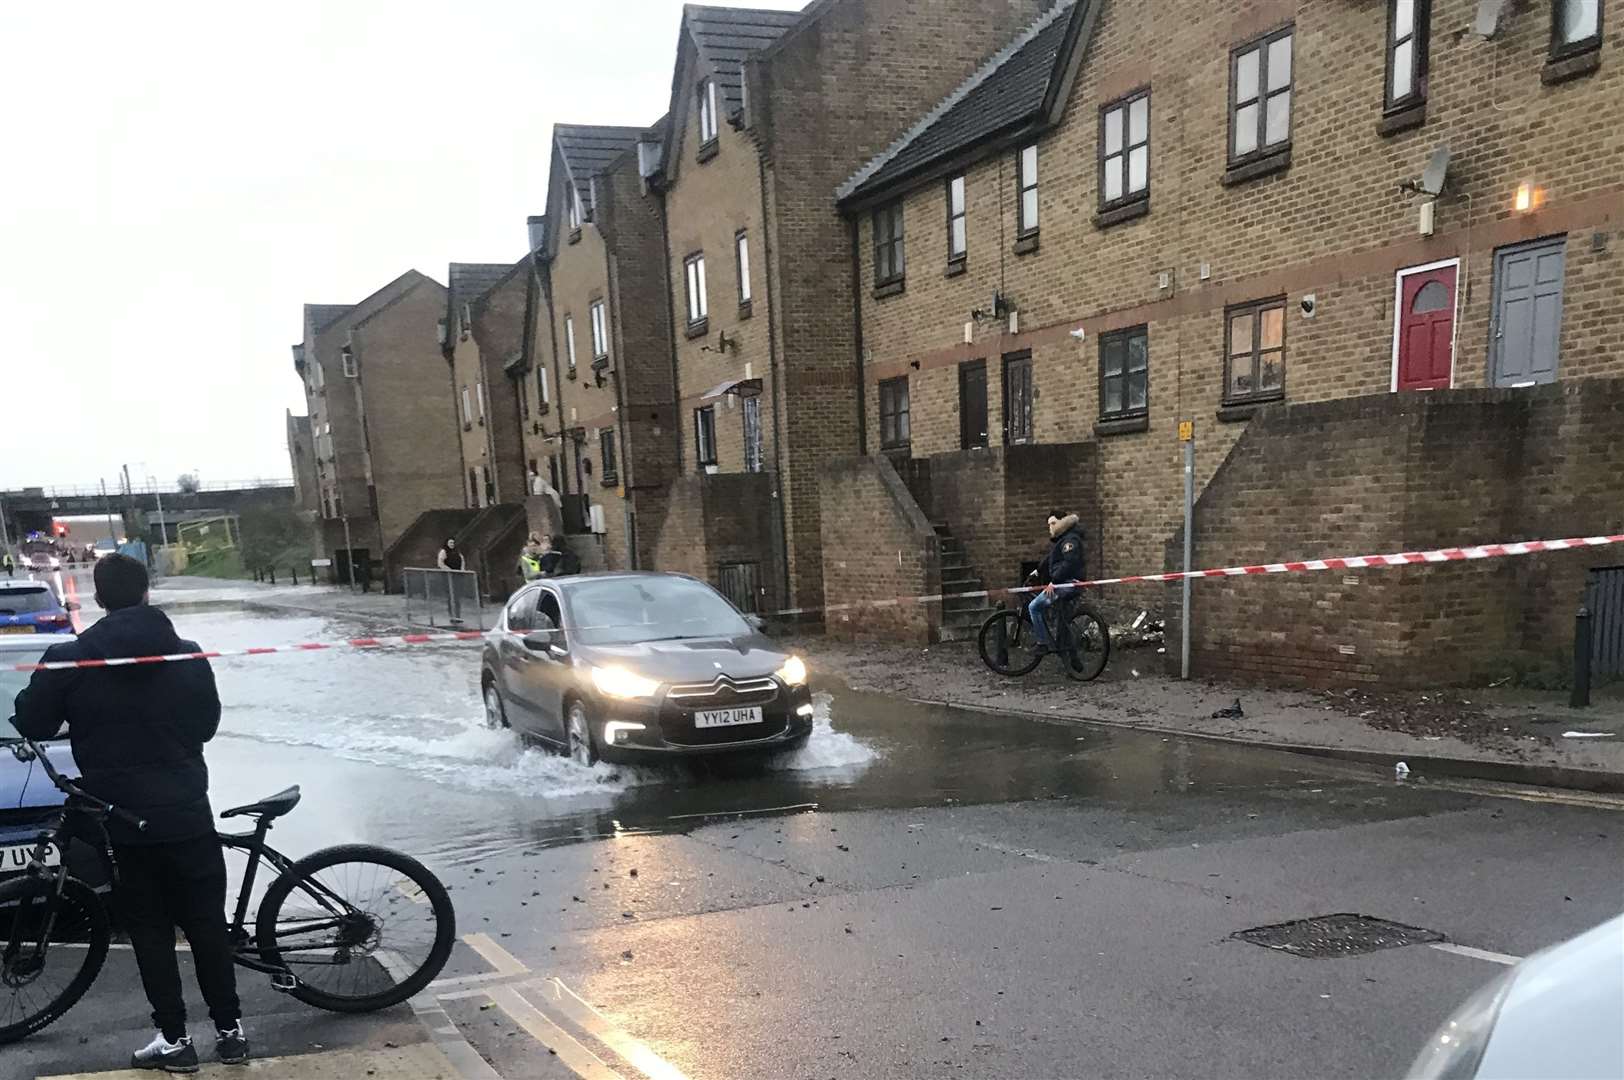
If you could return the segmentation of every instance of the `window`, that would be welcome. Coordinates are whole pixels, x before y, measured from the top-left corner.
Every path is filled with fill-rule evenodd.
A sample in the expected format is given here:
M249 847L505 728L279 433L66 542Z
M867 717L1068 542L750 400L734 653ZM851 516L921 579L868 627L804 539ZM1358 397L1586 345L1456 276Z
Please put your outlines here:
M989 442L988 426L987 364L983 359L959 365L959 402L962 449L986 448Z
M568 202L568 221L571 229L578 231L584 218L584 211L577 187L573 183L568 186L567 194Z
M318 360L314 365L315 380L315 384L318 390L324 390L325 385L324 368L322 363Z
M1384 102L1385 109L1391 112L1425 101L1428 58L1428 34L1430 18L1430 0L1389 0L1387 51L1387 81Z
M1233 307L1226 311L1225 383L1224 401L1230 404L1275 399L1283 396L1284 366L1284 326L1285 302L1282 297Z
M355 355L349 346L344 346L340 352L343 374L345 378L358 378L358 367Z
M521 413L523 420L529 420L531 416L531 410L530 397L528 387L529 385L528 380L521 378L517 380L520 392Z
M605 359L608 354L608 345L605 310L605 302L601 300L592 303L590 307L590 318L593 354L595 359Z
M604 428L599 431L601 467L601 481L604 486L611 487L618 483L618 469L616 454L615 434L613 428Z
M714 407L706 406L695 410L695 422L697 463L701 466L714 466L716 462L715 431L714 426Z
M1143 90L1106 106L1101 113L1099 203L1102 211L1148 198L1149 138L1149 90Z
M708 305L705 263L705 256L701 253L697 253L685 259L687 308L687 317L690 328L698 326L706 322L708 318Z
M1100 335L1100 414L1102 419L1123 419L1144 416L1148 410L1148 328L1141 326Z
M747 232L741 231L736 234L735 241L738 288L738 300L741 308L746 307L752 303L752 295L750 277L750 262Z
M707 78L700 82L697 89L699 130L701 146L713 142L718 136L716 97L716 89L714 81Z
M470 392L466 384L461 387L460 395L461 417L463 426L465 430L472 428L472 416Z
M566 315L564 321L566 350L568 373L571 377L575 375L577 364L574 329L572 315Z
M1602 0L1553 0L1553 28L1551 54L1554 59L1600 48L1602 24Z
M881 449L903 448L908 446L911 437L910 418L909 379L905 376L881 381L879 387Z
M903 225L903 211L901 199L874 209L872 220L874 248L874 287L879 288L902 281L905 273Z
M471 308L469 304L465 303L461 306L460 331L460 340L468 340L470 334L472 321L471 316Z
M486 399L485 388L482 380L476 383L476 396L478 411L478 422L483 425L486 420Z
M534 629L535 608L538 591L533 589L522 592L509 603L507 610L507 630L525 632Z
M550 397L547 370L543 367L538 365L536 373L537 390L539 411L544 414L549 410L550 402Z
M948 260L950 264L964 262L967 253L966 208L965 176L961 175L950 178L947 182Z
M745 464L745 472L761 472L763 467L762 434L759 397L748 397L743 400L742 406Z
M1033 404L1034 396L1031 355L1028 351L1004 356L1003 403L1004 436L1006 444L1031 442L1033 435Z
M1026 147L1021 151L1018 161L1018 174L1019 196L1017 223L1017 237L1027 237L1037 232L1039 225L1038 200L1038 147L1034 144Z
M1236 50L1232 56L1232 74L1230 160L1234 164L1289 148L1292 89L1292 27L1288 26Z

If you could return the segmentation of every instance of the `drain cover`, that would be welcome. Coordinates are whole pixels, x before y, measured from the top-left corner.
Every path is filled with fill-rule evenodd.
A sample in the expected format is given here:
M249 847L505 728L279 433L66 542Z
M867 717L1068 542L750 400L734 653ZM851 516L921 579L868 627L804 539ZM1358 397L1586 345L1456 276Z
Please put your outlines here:
M1320 916L1240 931L1233 936L1263 947L1280 950L1305 958L1332 958L1360 955L1387 949L1445 940L1444 935L1438 932L1362 915L1344 913Z

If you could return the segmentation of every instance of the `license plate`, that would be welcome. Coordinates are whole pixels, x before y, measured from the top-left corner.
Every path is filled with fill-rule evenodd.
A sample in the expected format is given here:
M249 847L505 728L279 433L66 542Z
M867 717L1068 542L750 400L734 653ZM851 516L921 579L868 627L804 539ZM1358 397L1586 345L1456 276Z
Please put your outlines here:
M761 707L742 707L740 708L698 711L695 716L695 728L714 728L746 725L760 723L764 719Z
M34 845L27 844L0 847L0 873L13 873L23 870L29 865ZM47 851L45 866L55 866L60 864L60 854L53 845Z
M36 629L33 625L12 625L0 627L0 634L27 634L34 633Z

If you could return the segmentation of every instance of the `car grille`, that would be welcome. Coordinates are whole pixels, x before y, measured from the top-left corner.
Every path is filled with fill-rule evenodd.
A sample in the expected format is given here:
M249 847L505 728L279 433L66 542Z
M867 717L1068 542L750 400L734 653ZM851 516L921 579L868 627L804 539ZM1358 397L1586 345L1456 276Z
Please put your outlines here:
M778 683L769 677L734 680L725 675L708 684L674 685L668 692L661 718L662 731L667 741L679 745L701 746L753 741L778 735L784 731L787 721L787 709L781 701ZM762 707L763 723L721 728L695 728L694 713L699 710L742 707Z

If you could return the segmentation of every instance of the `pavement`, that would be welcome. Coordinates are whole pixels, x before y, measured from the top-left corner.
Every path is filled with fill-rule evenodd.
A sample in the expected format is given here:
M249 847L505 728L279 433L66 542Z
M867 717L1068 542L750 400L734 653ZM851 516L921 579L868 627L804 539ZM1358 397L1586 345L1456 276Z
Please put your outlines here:
M217 808L301 782L305 799L270 838L292 856L335 842L376 842L418 855L447 885L457 909L459 943L441 977L411 1004L368 1017L317 1013L242 973L256 1075L295 1078L366 1075L494 1080L758 1080L1134 1077L1362 1077L1399 1075L1436 1025L1465 997L1516 959L1616 916L1624 896L1624 798L1415 773L1400 783L1390 767L1070 718L1049 722L1047 706L1098 691L1034 674L1023 685L1050 698L1025 711L945 705L909 700L927 692L976 693L901 663L886 693L851 689L863 670L808 645L821 679L815 735L804 751L755 766L584 769L482 726L473 653L467 646L263 656L215 664L226 713L208 753ZM0 1054L0 1078L115 1075L151 1033L128 951L116 953L86 1000L55 1025ZM229 589L170 610L182 632L217 648L321 639L387 629L399 612L323 613L319 594ZM1345 912L1434 931L1442 940L1327 959L1305 959L1236 937L1242 931Z

